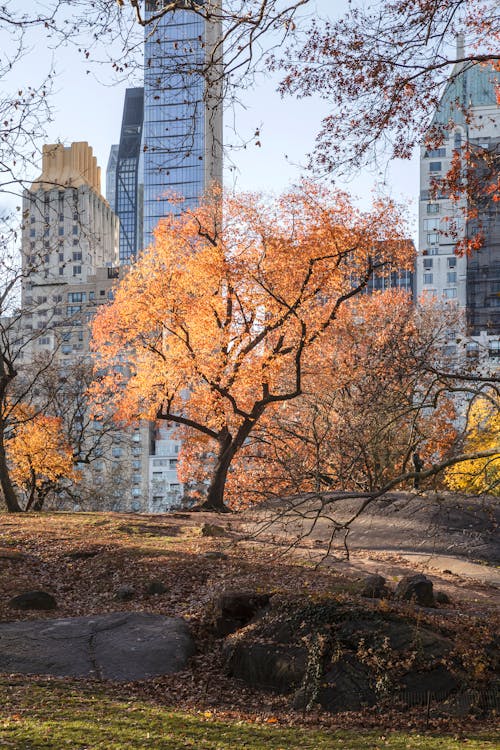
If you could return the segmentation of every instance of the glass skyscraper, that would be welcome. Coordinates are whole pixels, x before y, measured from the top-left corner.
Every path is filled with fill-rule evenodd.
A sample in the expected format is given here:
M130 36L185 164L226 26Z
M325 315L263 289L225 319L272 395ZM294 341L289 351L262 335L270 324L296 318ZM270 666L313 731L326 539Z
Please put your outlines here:
M205 190L212 181L222 183L222 107L218 93L207 86L207 61L220 35L219 25L208 22L192 10L180 9L165 14L152 28L146 26L144 90L144 244L151 242L153 229L162 217L171 212L180 213L183 209L195 206ZM146 18L163 6L163 0L146 0ZM168 199L173 195L184 199L173 208ZM212 66L212 81L216 78Z
M142 139L144 108L144 88L128 88L126 92L116 167L115 211L120 219L120 231L119 250L120 264L128 263L136 256L142 245L142 176L140 175L142 163Z

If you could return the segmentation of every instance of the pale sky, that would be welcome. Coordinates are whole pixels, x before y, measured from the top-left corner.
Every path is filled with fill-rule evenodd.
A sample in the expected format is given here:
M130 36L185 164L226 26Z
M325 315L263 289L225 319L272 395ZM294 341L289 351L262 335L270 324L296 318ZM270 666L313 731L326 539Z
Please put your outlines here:
M108 65L90 65L75 48L49 49L50 42L38 35L31 40L31 49L15 70L15 78L10 79L8 87L39 83L53 62L56 72L53 102L53 122L48 124L46 142L62 141L66 146L73 141L89 141L102 169L102 190L105 191L105 172L111 144L118 143L125 89L129 85L141 85L140 80L112 84L111 72ZM261 190L279 192L288 187L302 175L307 153L312 149L326 103L312 98L300 101L290 99L282 100L275 90L276 82L262 77L253 90L240 94L245 106L236 112L238 133L242 136L251 136L259 126L261 147L251 144L244 150L228 151L236 169L229 169L229 159L226 159L225 184L244 190ZM395 198L412 202L411 214L415 216L419 188L418 173L418 157L410 161L393 163L379 171L365 170L343 186L359 198L361 205L367 205L375 184L385 182L385 189ZM347 4L343 1L317 0L308 11L328 16L334 8L337 13ZM233 116L229 112L225 119L225 142L230 145L235 139L231 127ZM33 5L35 0L24 0L23 5Z

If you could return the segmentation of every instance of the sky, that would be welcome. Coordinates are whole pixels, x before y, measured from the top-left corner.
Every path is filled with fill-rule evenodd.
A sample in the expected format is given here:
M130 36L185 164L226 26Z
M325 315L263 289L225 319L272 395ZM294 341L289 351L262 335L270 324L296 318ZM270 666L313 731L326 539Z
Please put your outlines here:
M140 85L140 80L115 83L108 65L90 65L76 48L67 47L51 49L51 42L39 32L30 38L30 49L16 69L10 85L22 85L38 83L53 64L56 71L52 98L53 120L47 127L47 143L60 141L67 145L74 141L89 141L102 169L102 190L105 191L105 172L111 144L118 143L125 90L128 85ZM327 103L318 99L296 100L292 98L282 99L276 91L276 79L261 76L252 90L241 92L242 106L235 113L238 135L251 137L256 128L260 129L260 148L252 142L246 149L228 150L228 157L225 161L225 185L243 190L261 190L279 193L303 176L307 153L312 149ZM384 165L380 171L366 170L341 185L358 198L359 205L368 206L374 186L383 182L384 189L396 199L410 203L411 231L415 232L415 217L419 186L417 155L412 160ZM332 8L338 13L348 4L342 0L316 0L308 9L310 15L331 16ZM225 143L227 147L235 141L232 112L227 112L225 118ZM24 0L24 5L33 6L36 0Z

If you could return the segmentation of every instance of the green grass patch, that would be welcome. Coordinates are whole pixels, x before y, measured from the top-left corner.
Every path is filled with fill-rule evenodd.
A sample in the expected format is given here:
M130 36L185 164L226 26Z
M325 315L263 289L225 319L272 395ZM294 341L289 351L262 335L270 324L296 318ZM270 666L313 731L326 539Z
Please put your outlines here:
M171 711L152 703L111 697L102 691L55 681L32 683L22 681L9 683L4 677L0 684L0 747L27 750L60 750L65 747L74 750L184 750L191 748L199 750L328 750L338 748L349 750L455 750L466 747L470 750L492 750L497 747L493 734L470 735L465 739L429 734L350 730L314 730L240 721L225 721L213 718L209 712L190 713Z

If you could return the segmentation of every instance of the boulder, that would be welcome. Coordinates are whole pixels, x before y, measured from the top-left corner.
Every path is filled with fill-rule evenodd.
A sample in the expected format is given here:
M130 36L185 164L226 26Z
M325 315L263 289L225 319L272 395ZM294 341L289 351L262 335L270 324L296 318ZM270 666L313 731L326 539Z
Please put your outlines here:
M405 601L411 601L421 606L428 607L433 607L435 603L433 592L433 585L431 580L421 573L416 575L408 576L401 579L397 585L395 592L395 598Z
M201 527L201 535L207 537L222 537L227 536L226 530L222 527L214 524L204 523Z
M225 649L226 659L226 667L229 675L242 680L247 684L253 687L272 690L282 693L287 693L297 688L303 679L307 663L307 651L304 647L254 642L236 642L227 645Z
M128 601L133 599L136 593L134 588L128 585L124 585L116 590L115 595L115 599L123 601Z
M215 631L218 636L223 636L228 635L243 627L251 621L259 611L266 607L270 600L271 595L245 591L231 591L229 592L224 592L219 598L216 603Z
M389 592L386 586L386 579L380 575L370 575L365 578L362 583L362 587L360 593L361 596L369 598L384 598L388 596Z
M411 705L422 705L426 703L429 697L435 700L443 700L453 691L457 688L459 683L455 677L446 667L440 665L437 667L427 671L412 671L403 676L400 681L401 693L401 698L407 703Z
M364 665L352 654L343 654L339 659L327 666L325 673L321 681L321 687L319 691L317 700L324 709L333 713L344 711L352 711L359 710L365 706L373 706L376 701L376 695L368 668Z
M441 604L448 604L452 603L450 598L445 592L441 591L437 591L435 594L435 602Z
M0 672L7 673L36 674L64 677L87 677L128 682L177 672L185 668L195 649L187 624L182 619L144 613L115 612L111 614L51 620L0 623Z
M146 593L150 595L158 595L166 593L168 589L161 581L157 580L152 580L146 588Z
M50 594L41 590L35 590L33 591L24 592L12 598L9 602L9 606L12 608L26 610L52 610L57 608L57 603L54 597Z

